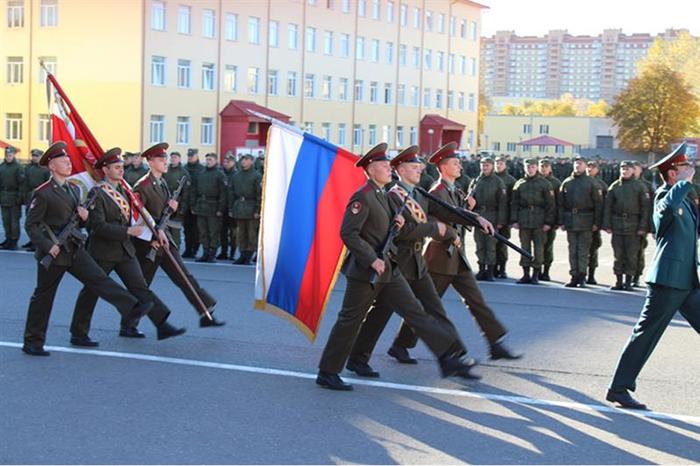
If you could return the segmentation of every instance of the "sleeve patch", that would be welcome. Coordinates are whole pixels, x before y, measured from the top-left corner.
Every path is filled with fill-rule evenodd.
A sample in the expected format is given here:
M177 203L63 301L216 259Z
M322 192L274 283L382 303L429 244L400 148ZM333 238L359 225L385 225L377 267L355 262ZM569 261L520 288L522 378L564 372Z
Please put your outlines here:
M356 215L357 214L361 211L362 207L362 203L358 201L354 201L351 205L350 209L352 214Z

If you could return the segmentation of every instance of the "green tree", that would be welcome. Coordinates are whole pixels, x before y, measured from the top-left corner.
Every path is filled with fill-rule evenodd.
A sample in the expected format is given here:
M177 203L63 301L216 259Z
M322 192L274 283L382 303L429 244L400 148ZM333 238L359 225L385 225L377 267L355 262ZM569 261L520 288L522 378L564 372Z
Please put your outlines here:
M618 139L622 148L634 152L652 152L658 154L666 152L671 141L685 136L698 129L697 119L700 115L700 105L697 98L679 73L663 65L656 65L647 67L642 75L631 80L628 85L618 96L609 113L618 128Z

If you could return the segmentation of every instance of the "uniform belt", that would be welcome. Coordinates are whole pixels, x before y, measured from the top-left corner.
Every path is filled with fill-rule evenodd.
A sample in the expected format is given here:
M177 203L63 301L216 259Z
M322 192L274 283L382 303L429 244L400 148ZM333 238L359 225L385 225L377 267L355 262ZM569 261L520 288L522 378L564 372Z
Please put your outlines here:
M420 252L422 250L423 244L422 242L416 242L413 247L416 252Z
M572 214L587 213L592 213L593 211L594 210L586 209L582 209L572 208L571 211Z

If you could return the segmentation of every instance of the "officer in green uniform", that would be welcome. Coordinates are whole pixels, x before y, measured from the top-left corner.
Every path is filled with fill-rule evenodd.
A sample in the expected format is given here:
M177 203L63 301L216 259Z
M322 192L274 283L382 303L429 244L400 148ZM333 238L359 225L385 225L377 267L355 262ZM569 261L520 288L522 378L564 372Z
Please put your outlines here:
M427 170L423 170L421 173L419 185L422 188L428 190L432 187L436 180L436 178ZM422 158L423 163L426 164L427 162Z
M612 381L606 396L607 400L631 409L646 409L645 405L632 398L629 392L636 390L636 379L674 315L679 311L695 331L700 333L700 286L697 269L698 212L687 198L695 168L686 159L687 146L685 142L656 164L665 183L655 194L653 214L656 236L656 252L646 277L647 293L641 314L621 355Z
M241 265L249 265L253 255L257 248L257 240L261 201L261 175L254 170L252 156L248 154L243 154L240 159L241 169L233 175L232 182L229 191L229 215L235 219L237 227L237 239L240 250L240 257L233 263Z
M183 221L185 213L189 210L189 195L191 188L191 181L188 173L181 163L181 156L179 152L175 151L170 153L170 164L166 172L162 175L168 189L171 193L175 191L179 185L180 181L183 177L187 178L179 198L177 211L171 217L168 223L167 230L170 235L177 250L179 251L181 243L181 235L183 227Z
M265 155L265 153L263 150L259 150L255 159L254 163L254 167L257 172L262 176L264 175Z
M645 252L648 245L648 234L646 234L641 237L640 246L636 270L632 282L632 287L637 287L641 286L639 280L643 273L645 265ZM655 190L651 182L646 179L643 175L643 165L638 161L634 161L634 177L641 182L649 196L650 199L653 199ZM653 213L651 208L649 210L646 218L647 226L646 232L650 233L654 233ZM647 173L652 173L651 170L647 170Z
M219 168L216 153L209 153L205 155L206 169L196 174L192 180L192 190L193 196L192 213L197 216L197 225L203 250L201 256L196 262L215 262L216 252L219 246L221 226L223 213L226 208L227 198L227 178Z
M480 162L481 174L471 183L467 201L469 208L480 215L493 224L496 229L500 230L507 222L507 192L505 184L494 172L494 160L488 157L483 157ZM494 237L485 233L479 229L475 229L474 236L479 267L479 271L476 276L477 280L494 281L494 274L496 262L496 241Z
M559 225L557 224L558 200L561 181L553 175L551 161L548 159L540 159L538 167L538 171L552 186L554 194L554 200L555 218L551 229L545 233L543 264L542 270L539 276L539 281L550 281L549 271L553 260L554 243L556 238L556 231Z
M131 154L131 165L125 170L124 174L124 178L130 186L134 186L136 182L148 173L148 167L144 163L142 155L139 151Z
M589 253L588 275L586 283L589 284L595 285L598 283L595 279L595 271L598 266L598 252L602 244L601 230L599 229L593 232L591 246ZM603 204L604 202L608 187L607 183L599 176L600 169L598 161L590 160L587 163L586 173L596 184L603 194Z
M571 280L564 286L569 287L586 287L586 275L593 232L597 230L602 221L603 199L602 189L586 173L586 160L578 155L574 160L573 173L561 183L558 206L558 216L561 229L567 231L567 235Z
M651 197L643 183L634 177L634 162L624 160L621 164L621 174L619 179L610 185L604 204L604 212L602 228L612 235L612 245L615 259L613 268L616 276L616 284L610 289L632 291L632 282L637 269L641 238L647 235L648 222L647 220L650 210Z
M532 158L524 161L526 175L516 182L512 192L511 213L510 217L514 228L519 229L521 247L535 256L532 260L522 256L519 263L523 269L523 275L517 283L524 284L530 283L538 284L544 257L544 246L546 235L554 226L555 210L554 192L552 186L538 171L538 163L536 159ZM532 268L532 275L529 274Z
M504 183L506 187L507 199L507 213L510 215L512 192L514 186L517 180L508 171L506 156L502 155L495 158L495 166L496 174ZM503 242L497 242L496 249L496 268L494 277L503 279L508 278L506 272L506 265L508 257L508 248ZM498 232L506 238L511 238L511 227L512 219L507 219L506 224Z
M5 157L4 161L0 166L0 207L5 235L5 241L0 244L0 249L13 250L17 249L17 244L20 234L20 227L21 207L24 202L24 191L25 181L24 169L15 158L16 148L9 146L5 150Z
M39 161L43 153L41 150L35 149L31 149L31 161L25 168L25 185L23 189L24 202L27 210L28 210L32 195L34 190L49 179L50 173L46 167L39 165ZM34 252L35 248L30 240L21 247Z
M188 210L185 211L183 221L185 241L185 250L182 256L184 258L194 258L199 248L200 242L196 215L194 214L192 209L195 200L193 192L190 185L188 204ZM187 163L185 167L192 182L198 173L204 170L204 166L200 163L198 155L198 149L190 148L187 153Z
M222 218L221 241L221 251L217 258L219 260L234 259L237 247L236 234L236 222L230 213L228 206L225 210ZM225 157L223 165L223 171L227 180L228 189L231 190L233 183L233 177L236 172L236 158L230 150ZM227 203L228 205L228 194L227 196Z

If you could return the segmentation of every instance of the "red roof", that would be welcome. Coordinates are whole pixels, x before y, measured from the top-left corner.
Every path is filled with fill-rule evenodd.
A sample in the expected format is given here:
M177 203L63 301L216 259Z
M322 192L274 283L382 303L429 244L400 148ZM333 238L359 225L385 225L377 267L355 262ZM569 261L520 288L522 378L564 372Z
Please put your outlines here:
M552 146L563 145L574 146L574 144L570 142L547 135L540 135L540 136L527 140L519 142L518 145L535 145Z
M231 100L220 113L220 117L245 117L249 119L249 121L261 122L265 121L249 113L248 109L268 116L285 122L288 122L290 118L289 116L262 106L251 101L237 100Z
M460 123L448 119L436 114L426 114L421 121L421 125L430 126L440 126L444 129L453 130L462 130L466 127Z

